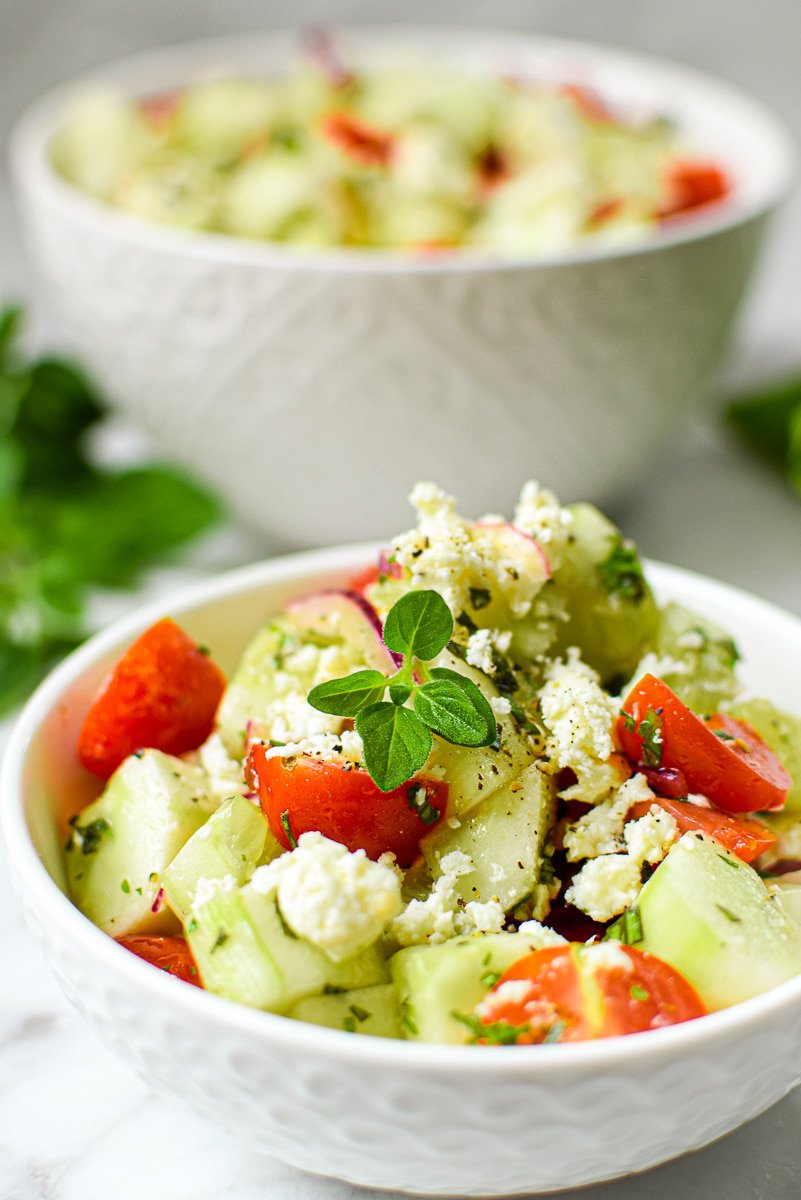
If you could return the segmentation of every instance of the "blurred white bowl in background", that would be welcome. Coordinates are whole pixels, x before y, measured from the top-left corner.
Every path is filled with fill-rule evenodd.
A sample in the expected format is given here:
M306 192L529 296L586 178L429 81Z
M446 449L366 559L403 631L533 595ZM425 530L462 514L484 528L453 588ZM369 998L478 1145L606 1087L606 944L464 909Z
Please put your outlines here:
M64 343L80 357L113 403L156 437L164 452L185 463L227 497L235 511L281 546L326 543L348 536L373 537L406 521L405 495L415 478L436 478L475 511L508 509L521 478L539 477L564 495L607 503L633 483L687 407L700 400L719 362L770 214L788 188L793 152L781 127L757 102L720 82L668 62L576 42L461 30L379 28L336 33L346 59L359 66L423 59L474 70L585 84L621 108L674 117L689 148L721 164L735 183L726 201L672 222L646 243L625 247L591 245L553 258L504 261L462 253L423 262L372 249L314 251L153 225L85 197L55 173L47 149L70 93L91 82L112 81L139 95L168 90L212 68L267 74L285 72L299 48L298 34L286 32L171 47L111 65L41 99L21 118L11 142L11 162L27 244L58 317Z

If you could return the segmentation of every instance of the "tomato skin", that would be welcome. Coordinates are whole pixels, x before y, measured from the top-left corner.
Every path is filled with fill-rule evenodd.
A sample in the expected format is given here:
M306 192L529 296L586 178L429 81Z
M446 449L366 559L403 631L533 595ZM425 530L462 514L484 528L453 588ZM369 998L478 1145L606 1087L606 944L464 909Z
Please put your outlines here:
M627 758L636 765L643 759L643 739L639 728L651 709L661 724L661 756L658 766L679 770L691 791L705 795L716 807L728 812L747 812L775 810L783 806L791 785L789 774L767 745L750 725L725 714L716 714L703 720L695 715L663 681L651 675L644 675L627 697L616 725L617 740Z
M731 191L730 181L719 167L710 162L691 160L677 160L670 164L667 170L666 181L668 200L659 215L662 219L675 216L722 199Z
M409 867L418 856L421 837L440 821L447 808L447 785L438 781L424 780L412 781L393 791L382 792L364 769L348 768L338 763L303 755L290 759L278 757L266 758L266 746L258 744L252 748L248 763L248 772L258 791L261 805L273 833L285 848L290 849L290 842L281 820L282 814L287 814L292 834L296 839L307 831L316 831L354 851L362 848L372 860L386 852L392 852L401 866ZM425 788L427 800L439 813L437 820L427 825L409 805L409 791Z
M216 665L174 621L164 618L146 630L123 655L102 687L86 715L78 738L78 758L87 769L104 778L109 778L125 758L139 749L154 748L176 756L198 747L211 733L218 704L225 687L225 677Z
M692 831L701 831L713 838L746 863L751 863L776 843L777 837L762 821L748 817L737 817L714 808L706 808L685 801L659 797L651 801L637 802L629 811L628 818L635 819L647 814L654 803L674 818L681 833Z
M675 968L643 950L617 943L589 944L571 943L537 950L506 970L480 1007L480 1020L487 1026L501 1021L521 1029L528 1025L530 1032L521 1032L515 1039L518 1044L542 1042L556 1026L560 1043L591 1040L647 1031L703 1016L706 1010L694 989ZM529 984L527 988L504 989L504 985L511 982Z
M383 167L389 164L393 155L396 140L392 134L376 128L350 113L343 111L327 113L321 120L321 130L324 136L347 157L364 166L371 167Z
M193 956L188 944L183 937L165 935L125 935L115 939L119 944L139 957L171 975L197 987L203 988L203 984Z

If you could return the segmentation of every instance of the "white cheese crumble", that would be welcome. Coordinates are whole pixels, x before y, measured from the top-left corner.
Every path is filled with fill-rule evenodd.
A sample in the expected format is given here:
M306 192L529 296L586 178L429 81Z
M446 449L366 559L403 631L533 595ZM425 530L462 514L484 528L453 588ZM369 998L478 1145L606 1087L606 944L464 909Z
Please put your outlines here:
M392 546L392 558L408 571L412 588L433 588L442 595L454 615L473 610L472 598L476 591L487 593L488 603L501 602L514 617L525 617L547 576L548 568L543 558L526 533L515 533L503 522L468 522L457 512L454 498L432 483L417 483L409 498L418 515L417 527L397 537ZM532 552L536 555L537 571L529 569Z
M496 899L484 903L473 901L462 904L458 894L458 879L473 870L474 864L469 855L457 850L443 857L440 862L441 875L434 883L429 896L424 900L413 899L393 922L389 933L403 946L443 942L459 934L501 932L505 919L504 909Z
M662 861L670 847L679 838L679 827L673 816L656 804L651 807L649 812L638 819L627 824L624 830L624 837L628 853L636 862L654 865Z
M219 734L214 732L198 750L198 762L208 776L208 789L211 794L221 799L237 794L246 794L248 790L244 777L242 764L230 756Z
M324 761L333 761L340 762L344 760L360 764L363 760L363 745L360 736L353 730L344 730L340 733L323 733L285 742L265 748L265 759L278 758L292 758L302 755L310 755Z
M490 698L489 702L492 709L496 716L503 716L508 715L512 712L511 702L507 697L498 695Z
M219 893L235 890L238 886L234 876L227 874L220 878L212 878L202 877L198 879L191 905L193 911L197 910Z
M595 920L601 922L608 921L635 903L641 884L641 873L639 865L628 854L610 854L588 860L574 878L565 895L566 902L575 906Z
M558 660L549 666L546 675L546 682L539 694L541 715L548 733L545 747L558 768L570 768L576 775L577 783L561 793L566 798L592 803L604 797L625 779L628 772L615 752L613 730L619 704L602 689L597 672L580 660L577 649L570 648L566 661Z
M535 920L528 920L519 924L517 932L525 935L532 940L532 949L538 949L567 943L567 939L552 929Z
M593 971L600 970L617 970L630 974L633 970L633 964L631 959L619 942L611 940L606 942L594 943L586 946L582 951L583 962Z
M513 519L514 525L536 538L547 554L552 570L556 570L560 566L573 521L573 517L569 510L562 507L554 493L542 487L536 481L529 481L523 485Z
M654 795L643 775L638 773L623 783L611 799L601 802L584 814L565 830L563 841L569 862L574 862L620 851L625 848L624 828L626 816L630 808L638 802L654 800Z
M354 852L314 831L300 836L296 849L257 869L250 881L256 890L266 894L275 890L280 911L286 923L295 934L317 946L334 962L340 962L355 955L378 939L402 907L398 874L390 864L370 861L362 849Z

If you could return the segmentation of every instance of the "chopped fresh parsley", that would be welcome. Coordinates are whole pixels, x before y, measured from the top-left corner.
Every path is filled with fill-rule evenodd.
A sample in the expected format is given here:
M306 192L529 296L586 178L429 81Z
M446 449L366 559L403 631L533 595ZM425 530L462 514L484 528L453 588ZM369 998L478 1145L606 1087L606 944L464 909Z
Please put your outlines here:
M482 1043L490 1045L512 1045L517 1044L519 1037L531 1035L531 1027L527 1024L516 1026L504 1021L485 1023L477 1016L465 1014L454 1011L449 1015L455 1020L464 1025L471 1033L470 1044Z
M289 843L291 849L295 849L298 843L291 827L290 818L288 810L284 810L280 815L280 822Z
M643 764L650 767L660 767L662 760L662 720L660 711L649 707L645 716L637 727L637 733L641 740L641 751Z
M612 541L611 549L606 559L597 564L596 568L610 596L618 596L634 602L640 602L648 591L638 553L632 542L618 535Z
M643 1002L648 1000L650 997L650 993L640 985L635 984L630 987L630 994L633 999Z
M428 794L424 786L420 784L413 784L406 790L408 808L415 812L423 824L427 826L435 824L440 816L440 810L435 807L428 798Z
M104 837L111 834L111 824L104 818L98 817L84 826L79 825L75 818L71 823L73 827L73 832L70 836L67 843L67 851L72 850L76 842L84 856L97 852Z
M628 945L635 945L643 940L642 922L638 908L635 906L624 911L619 918L607 927L603 940L616 940Z

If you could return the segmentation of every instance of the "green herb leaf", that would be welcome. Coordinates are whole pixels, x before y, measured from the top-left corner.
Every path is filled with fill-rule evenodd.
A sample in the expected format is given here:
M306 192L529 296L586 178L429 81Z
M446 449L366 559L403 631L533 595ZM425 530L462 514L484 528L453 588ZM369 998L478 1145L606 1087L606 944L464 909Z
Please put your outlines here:
M389 649L408 657L415 656L426 661L433 659L444 649L450 639L453 629L453 618L445 601L436 591L427 589L408 593L400 598L389 611L384 626L384 642Z
M493 744L497 736L497 722L491 707L486 698L472 681L447 668L435 668L431 670L432 680L417 689L414 696L414 711L436 734L453 744L476 747Z
M285 809L280 815L280 823L289 843L291 851L297 847L297 840L291 827L289 811Z
M407 803L409 808L416 813L425 826L435 825L441 815L440 811L431 803L425 786L421 784L412 784L407 790Z
M641 749L642 761L646 766L659 767L662 761L662 722L661 713L649 707L644 717L637 727L637 733L641 740Z
M452 1011L450 1015L455 1020L464 1025L471 1032L470 1043L475 1044L479 1042L491 1045L513 1045L517 1043L519 1037L531 1034L531 1028L528 1024L516 1026L504 1021L485 1023L477 1016Z
M387 678L376 670L361 670L342 678L335 679L312 688L308 695L308 701L311 706L325 713L341 716L355 716L361 709L382 699L387 685Z
M644 598L648 590L638 553L634 543L618 535L612 539L611 549L606 559L595 566L610 596L616 595L634 602L639 602Z
M391 791L405 783L424 765L432 746L431 733L417 716L409 709L387 702L380 702L363 709L356 715L355 728L363 740L365 764L369 773L382 791Z
M626 911L615 921L606 928L603 940L616 940L628 945L635 945L643 940L642 923L638 907L634 906Z

